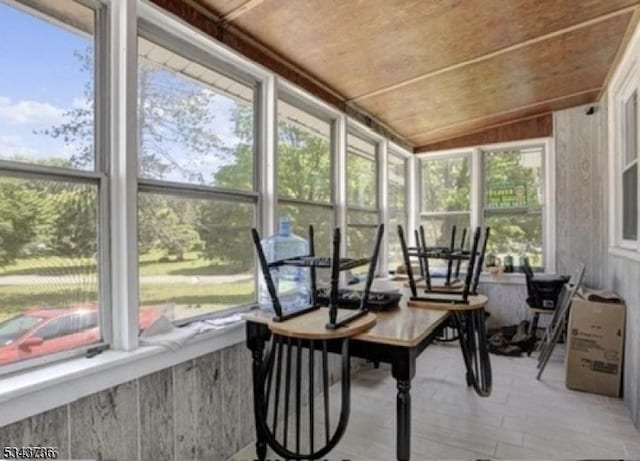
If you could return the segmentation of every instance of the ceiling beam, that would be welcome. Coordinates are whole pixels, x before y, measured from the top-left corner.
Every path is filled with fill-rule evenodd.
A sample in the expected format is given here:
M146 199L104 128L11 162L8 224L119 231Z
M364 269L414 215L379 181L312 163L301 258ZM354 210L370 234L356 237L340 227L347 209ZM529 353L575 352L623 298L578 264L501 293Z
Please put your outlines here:
M236 19L245 13L258 6L263 3L264 0L249 0L238 7L222 17L222 20L226 22L230 22Z
M546 40L551 39L582 28L587 27L612 18L632 11L636 12L638 8L638 4L627 6L606 14L545 34L523 41L471 59L466 60L429 72L417 76L355 97L348 100L348 102L356 102L385 93L389 92L428 78L455 70L490 59L494 58L503 54L523 48Z
M547 113L529 118L507 123L494 127L446 140L428 144L417 147L413 152L417 153L450 149L497 143L545 137L550 137L553 133L553 122L551 113Z

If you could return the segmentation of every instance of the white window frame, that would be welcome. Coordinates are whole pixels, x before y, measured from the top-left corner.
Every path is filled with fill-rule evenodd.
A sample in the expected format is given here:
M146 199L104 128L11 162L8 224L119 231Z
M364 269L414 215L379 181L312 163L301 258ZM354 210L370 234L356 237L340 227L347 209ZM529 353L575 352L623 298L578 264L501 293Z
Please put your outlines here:
M478 177L475 173L478 169L475 161L478 156L476 152L472 149L453 149L430 153L426 153L417 155L417 175L418 179L417 190L417 201L416 205L417 211L416 222L416 226L419 227L423 219L436 218L446 216L464 216L469 215L470 221L470 228L472 229L479 225L477 218L477 196L477 181ZM422 209L423 187L424 180L422 165L423 161L451 159L457 158L465 158L469 161L470 185L469 210L453 211L425 211Z
M339 219L338 213L339 193L338 184L340 180L338 172L339 168L339 142L341 118L344 117L341 113L317 98L312 98L288 82L279 79L277 86L276 104L281 99L296 108L330 124L330 138L329 142L330 152L330 180L331 196L329 202L319 202L278 196L277 146L278 144L277 127L278 122L276 110L275 129L275 143L274 178L274 200L276 208L280 203L286 204L308 206L329 209L332 213L332 226L336 226ZM274 221L274 227L271 233L276 232L277 225ZM318 222L316 227L325 223Z
M622 175L624 163L624 132L625 128L624 103L635 90L640 99L640 63L638 59L640 52L640 28L636 28L621 60L612 75L607 91L608 115L608 151L609 185L608 189L609 249L610 254L634 260L640 262L640 235L637 241L623 239L623 228ZM640 113L636 113L637 124L636 129L638 143L640 146ZM638 187L638 203L640 203L640 187ZM639 215L638 229L640 234L640 213ZM640 170L640 163L636 164Z
M486 217L486 211L484 206L485 200L484 194L485 190L486 173L485 168L485 157L486 153L501 151L518 151L522 149L539 146L543 148L542 163L542 177L543 185L541 210L542 222L542 239L544 270L545 273L555 273L556 268L555 257L555 238L548 238L555 235L555 220L551 223L552 218L550 213L546 212L551 202L555 203L555 180L555 169L550 171L549 163L553 160L549 154L552 143L549 139L540 139L538 143L536 140L530 140L513 143L502 143L478 147L476 155L480 158L479 175L479 190L477 199L479 200L478 210L479 214L476 219L480 226L484 226L484 222ZM553 185L553 192L550 191L549 185ZM553 246L553 250L547 248L551 245Z
M346 136L348 130L377 144L378 186L378 220L383 223L387 207L386 184L386 155L389 148L408 157L408 224L410 233L416 225L416 165L411 153L391 143L383 136L258 64L223 45L183 20L172 15L149 0L80 0L104 8L103 20L109 25L97 42L97 52L105 55L105 71L98 74L96 83L107 88L95 104L103 104L105 117L95 116L101 128L96 135L102 136L96 147L105 151L103 160L109 179L93 173L86 173L90 177L100 176L103 214L110 217L101 221L100 244L105 254L101 256L103 335L109 348L91 359L58 357L63 360L0 377L0 427L74 401L80 398L234 344L245 341L244 324L236 324L219 331L212 331L198 335L177 352L154 346L140 347L138 341L138 290L137 215L136 197L138 192L137 159L137 40L139 19L149 23L189 45L197 47L218 62L223 62L251 77L260 88L256 100L257 162L254 166L256 173L257 224L264 235L275 232L276 181L275 160L278 91L283 91L319 109L334 120L333 149L335 225L346 230ZM379 266L386 272L386 245ZM190 195L198 187L185 186ZM343 239L342 255L346 250L346 239Z
M254 215L253 226L260 229L259 198L259 182L260 174L258 157L259 143L260 110L255 110L260 102L260 94L262 90L260 83L242 70L218 60L210 54L207 50L188 42L166 30L158 27L154 24L139 18L137 32L137 37L150 41L172 53L176 54L185 59L206 67L240 84L254 89L254 132L253 163L253 186L251 190L226 189L226 188L160 179L153 179L138 176L136 167L137 185L137 197L142 193L162 195L166 197L209 201L223 203L250 204L254 206ZM233 306L218 311L202 313L191 317L179 319L174 323L181 325L213 316L222 316L231 314L238 311L246 311L254 302ZM256 273L254 280L254 292L257 300L259 280ZM138 207L136 207L136 220L138 215ZM259 267L254 260L254 267Z
M387 171L386 167L388 151L388 140L356 120L349 118L347 120L347 130L345 134L344 155L344 170L343 174L345 199L344 218L344 225L340 228L345 230L342 235L341 246L341 255L347 256L347 240L348 224L347 215L349 211L376 213L378 218L377 225L385 222L385 215L387 208ZM376 186L377 203L375 208L354 206L347 203L346 179L348 172L347 157L348 153L347 134L351 135L373 144L375 148ZM381 245L376 272L376 275L386 274L388 262L387 257L387 236L388 228L385 231Z
M103 347L112 340L113 334L111 319L110 253L109 224L109 190L108 145L106 139L109 127L109 119L103 115L108 108L109 82L107 68L108 49L104 46L107 35L107 10L101 2L89 0L76 0L79 4L94 10L95 16L93 41L94 49L94 69L93 76L95 105L94 110L94 170L84 170L44 166L33 164L0 160L0 177L54 181L96 186L97 208L98 206L96 229L98 256L98 284L99 326L101 338L99 342L65 351L35 357L3 366L0 371L0 377L31 368L41 366L84 355L90 349ZM10 7L43 17L63 28L69 26L39 12L36 7L14 0L7 3Z
M484 207L483 200L484 196L483 181L483 151L508 150L517 150L535 145L544 145L543 172L543 240L544 272L552 274L556 272L556 250L555 175L555 153L553 143L553 138L535 138L521 141L480 145L464 149L454 149L422 153L416 155L416 167L420 170L418 183L414 189L418 199L416 203L416 222L419 226L421 215L421 204L422 196L421 192L422 182L420 161L424 159L438 159L459 157L463 155L469 155L471 164L471 227L483 226L484 220ZM522 279L522 274L514 273L513 277ZM438 215L435 211L432 215Z
M397 233L396 229L391 228L389 217L388 194L389 160L391 156L404 160L405 184L405 215L403 225L405 232L413 232L412 208L414 203L413 196L413 171L414 162L413 160L414 154L402 148L391 142L387 142L387 159L384 165L386 172L385 180L382 184L383 194L385 197L385 204L383 208L383 220L385 227L385 231L383 243L383 252L384 258L381 267L381 273L388 274L393 268L389 267L389 238L392 233Z
M626 133L628 128L626 125L625 105L635 91L637 97L640 93L638 82L639 78L635 71L631 71L627 76L620 88L616 91L614 104L611 109L616 123L616 128L612 135L615 139L617 150L618 152L615 159L615 166L613 170L615 189L614 195L616 198L615 241L620 248L631 251L640 251L640 236L635 240L625 239L623 235L623 175L626 170L635 164L640 169L640 155L636 153L636 159L626 166L625 151ZM637 140L640 141L640 132L639 128L640 118L640 113L636 112L636 132ZM640 234L640 213L638 213L638 229ZM638 187L638 197L640 200L640 187Z

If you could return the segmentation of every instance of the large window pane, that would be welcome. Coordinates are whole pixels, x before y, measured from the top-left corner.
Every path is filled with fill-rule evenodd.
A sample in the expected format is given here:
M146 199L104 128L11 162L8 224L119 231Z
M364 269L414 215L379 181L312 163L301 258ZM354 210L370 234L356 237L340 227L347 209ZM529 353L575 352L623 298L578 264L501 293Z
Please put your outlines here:
M388 265L390 270L395 270L397 266L403 264L403 259L397 231L397 226L402 225L406 232L406 159L403 157L392 155L388 155L388 213L389 227L386 231L388 238Z
M544 151L542 145L514 150L484 152L485 176L484 185L485 225L492 228L487 252L492 256L498 257L503 265L506 256L511 256L515 267L522 265L522 257L527 255L532 266L543 269L543 247L542 236L543 220L542 216L543 198L543 157Z
M463 230L467 229L466 238L466 246L470 248L470 242L472 238L470 224L470 214L463 214L459 215L441 215L436 217L422 218L421 223L424 228L426 246L450 247L453 226L456 225L455 247L459 247L462 236ZM429 262L431 275L436 276L446 274L448 264L446 261L438 259L430 259ZM410 236L409 241L415 242L414 236Z
M0 365L86 346L100 340L101 336L97 323L99 307L97 264L98 239L97 234L98 191L96 185L31 179L20 179L1 177L0 182L0 262L2 269L0 276Z
M331 124L281 100L278 103L278 143L277 158L278 196L284 198L290 198L315 202L330 203L331 199Z
M470 210L470 168L468 156L441 159L422 160L422 195L421 208L423 212L464 211Z
M377 196L377 174L376 151L376 145L353 135L349 134L347 138L347 205L368 208L376 208L378 203Z
M142 311L153 309L160 310L173 320L179 320L255 301L255 286L254 249L251 243L250 230L255 224L255 208L253 204L206 199L198 199L153 193L139 193L139 215L138 213L140 277L140 303Z
M89 170L94 168L94 47L93 43L94 11L70 0L60 2L37 2L43 10L31 15L26 7L19 9L0 2L0 70L0 131L0 159Z
M348 218L347 239L347 255L351 258L362 258L372 256L374 250L377 227L379 220L379 216L376 212L349 211ZM366 267L361 271L366 271Z
M531 265L537 268L542 268L544 263L543 258L543 245L542 236L543 232L542 219L542 214L495 215L485 218L485 225L491 228L490 238L487 248L487 254L500 258L500 262L504 265L505 257L509 255L513 258L513 266L522 266L522 257L527 256Z
M423 217L421 223L424 227L426 246L449 247L451 240L452 229L455 224L456 227L456 234L455 245L458 246L461 238L463 229L467 229L467 242L469 242L470 218L470 214L462 214L458 215L442 215L435 217ZM412 235L410 241L414 240Z
M139 38L138 101L139 146L138 151L138 168L140 177L244 190L254 190L254 89L143 38Z
M289 217L292 222L292 232L308 240L309 226L313 225L314 229L315 255L331 257L332 249L333 209L326 207L293 203L280 202L277 209L277 224L283 216Z
M638 163L636 163L623 172L623 239L628 240L638 240Z
M637 158L637 93L635 90L624 105L624 166L628 165Z
M485 209L525 208L538 209L543 205L542 184L542 165L543 151L542 147L534 147L513 151L492 151L484 153L485 165Z

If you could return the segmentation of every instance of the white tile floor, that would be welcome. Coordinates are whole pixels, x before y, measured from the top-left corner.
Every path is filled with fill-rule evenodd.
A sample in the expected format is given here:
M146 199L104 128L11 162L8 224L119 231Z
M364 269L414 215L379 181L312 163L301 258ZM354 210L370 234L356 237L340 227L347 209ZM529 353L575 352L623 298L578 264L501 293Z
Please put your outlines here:
M477 459L481 458L538 459L640 458L640 432L635 429L621 400L568 390L564 384L564 368L561 349L550 362L541 381L536 381L536 362L534 358L511 358L492 356L493 390L490 398L480 398L465 384L462 360L458 346L430 346L418 359L417 371L412 388L412 459ZM395 382L386 368L359 371L352 381L352 409L348 428L342 441L326 459L375 460L395 460ZM232 458L237 461L251 459L256 455L251 444ZM331 390L338 396L338 385Z

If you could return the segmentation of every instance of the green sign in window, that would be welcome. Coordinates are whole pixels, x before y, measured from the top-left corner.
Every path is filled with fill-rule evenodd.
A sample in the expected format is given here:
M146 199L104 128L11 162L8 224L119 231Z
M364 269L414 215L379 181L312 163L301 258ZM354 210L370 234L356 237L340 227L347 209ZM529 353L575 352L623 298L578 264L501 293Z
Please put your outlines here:
M519 185L505 185L489 186L487 192L487 201L486 206L489 208L527 208L527 200L526 185L521 184Z

